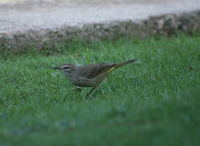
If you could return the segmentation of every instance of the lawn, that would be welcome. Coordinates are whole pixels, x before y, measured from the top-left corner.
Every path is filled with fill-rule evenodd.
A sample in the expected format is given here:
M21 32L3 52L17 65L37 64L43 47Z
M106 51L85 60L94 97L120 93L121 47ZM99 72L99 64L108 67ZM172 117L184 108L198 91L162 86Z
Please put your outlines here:
M0 145L4 146L11 145L86 145L123 146L121 145L176 146L198 146L200 142L200 37L200 33L192 36L182 35L178 35L170 37L157 36L142 40L135 38L128 38L124 37L111 41L96 41L89 43L82 41L72 42L44 50L30 49L15 54L4 51L1 52L0 63ZM66 63L71 63L81 65L96 63L107 63L122 62L133 58L138 58L138 62L129 64L121 67L111 73L105 82L101 85L101 89L93 100L84 99L91 88L82 88L78 90L74 90L75 86L71 84L61 72L51 68Z

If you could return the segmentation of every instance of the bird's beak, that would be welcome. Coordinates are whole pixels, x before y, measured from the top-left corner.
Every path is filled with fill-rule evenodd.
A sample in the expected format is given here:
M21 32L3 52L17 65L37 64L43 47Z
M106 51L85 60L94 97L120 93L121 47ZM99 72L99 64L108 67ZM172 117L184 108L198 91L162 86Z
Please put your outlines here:
M53 69L60 69L60 67L53 67Z

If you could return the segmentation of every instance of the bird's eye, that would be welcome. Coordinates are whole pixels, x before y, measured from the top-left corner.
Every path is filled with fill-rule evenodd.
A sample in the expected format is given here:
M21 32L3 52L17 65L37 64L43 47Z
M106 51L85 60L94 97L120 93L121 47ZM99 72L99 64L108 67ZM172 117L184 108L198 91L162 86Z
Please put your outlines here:
M64 67L64 69L69 69L69 67Z

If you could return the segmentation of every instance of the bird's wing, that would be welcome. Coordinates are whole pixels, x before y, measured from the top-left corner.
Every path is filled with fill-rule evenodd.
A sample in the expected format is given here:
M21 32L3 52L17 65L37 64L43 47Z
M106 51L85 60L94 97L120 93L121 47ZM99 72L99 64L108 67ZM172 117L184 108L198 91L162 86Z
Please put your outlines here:
M107 63L97 63L99 64L94 64L94 67L90 68L90 72L89 70L88 73L87 78L90 79L95 77L107 71L115 65L116 63L111 64Z

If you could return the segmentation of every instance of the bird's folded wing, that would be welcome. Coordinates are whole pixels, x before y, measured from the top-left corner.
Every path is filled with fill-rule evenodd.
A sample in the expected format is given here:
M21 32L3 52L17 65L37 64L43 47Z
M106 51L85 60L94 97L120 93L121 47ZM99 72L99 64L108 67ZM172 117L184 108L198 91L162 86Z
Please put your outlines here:
M107 63L99 63L94 65L97 65L92 68L91 69L89 72L88 76L86 77L89 79L93 78L107 71L113 67L116 63L111 64Z

